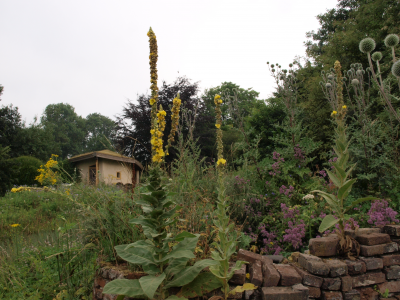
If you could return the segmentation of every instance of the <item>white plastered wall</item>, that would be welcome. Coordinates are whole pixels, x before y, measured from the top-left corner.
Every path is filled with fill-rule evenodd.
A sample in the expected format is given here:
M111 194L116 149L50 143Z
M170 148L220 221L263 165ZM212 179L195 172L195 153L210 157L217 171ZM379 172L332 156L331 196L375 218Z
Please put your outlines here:
M106 184L115 184L119 182L123 184L132 183L132 171L128 169L133 167L130 163L125 163L117 161L110 160L102 158L99 158L100 179L103 179ZM117 180L117 172L120 172L121 178Z

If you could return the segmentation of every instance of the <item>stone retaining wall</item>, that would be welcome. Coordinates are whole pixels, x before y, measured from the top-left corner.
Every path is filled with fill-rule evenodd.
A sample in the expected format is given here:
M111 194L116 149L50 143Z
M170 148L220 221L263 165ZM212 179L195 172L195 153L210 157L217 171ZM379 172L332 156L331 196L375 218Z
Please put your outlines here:
M341 300L377 300L381 299L400 300L400 254L399 250L400 236L400 225L389 225L382 228L360 229L356 231L349 231L345 233L356 239L360 245L360 257L354 260L346 259L336 256L339 238L335 235L310 240L308 253L293 253L289 259L282 262L283 257L263 255L240 249L237 256L238 260L248 261L249 265L244 265L241 270L236 271L230 282L233 288L246 282L250 282L259 287L256 291L247 291L242 294L237 293L231 297L235 299L254 300L295 300L318 299ZM121 269L112 268L108 266L98 270L95 282L93 299L98 300L103 299L114 300L116 295L102 295L102 289L107 282L116 278L138 279L145 274L134 273ZM213 295L217 295L220 291L215 291L202 298L207 299ZM382 295L388 290L388 299ZM249 272L249 279L245 277Z

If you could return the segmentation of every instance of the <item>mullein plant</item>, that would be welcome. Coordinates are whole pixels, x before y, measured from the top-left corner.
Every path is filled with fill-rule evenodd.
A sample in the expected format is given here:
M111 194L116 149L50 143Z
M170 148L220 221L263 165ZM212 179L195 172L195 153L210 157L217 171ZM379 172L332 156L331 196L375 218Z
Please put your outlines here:
M337 161L332 163L334 170L332 173L329 169L325 169L330 179L337 188L337 193L331 194L318 190L311 191L317 193L324 198L334 214L327 214L320 224L319 231L322 233L338 223L338 230L336 231L340 239L340 247L339 252L350 257L353 253L358 256L359 252L359 246L357 242L349 236L345 234L345 223L350 217L347 213L357 206L366 201L370 201L377 198L371 197L361 198L352 202L349 206L345 207L345 200L351 191L352 187L357 180L349 178L356 164L349 164L350 155L348 150L350 142L346 134L346 128L345 119L347 108L343 100L343 79L340 62L336 61L334 65L334 71L336 75L335 81L331 73L332 79L335 83L335 91L326 95L333 95L328 99L333 109L332 116L336 124L335 135L335 145L333 149L337 157Z
M228 206L225 194L224 173L226 165L226 161L223 157L223 150L222 131L221 127L222 123L222 116L221 105L223 102L220 95L216 95L214 99L216 116L217 140L218 159L217 161L218 183L218 196L217 207L213 215L213 220L218 236L218 242L215 242L211 245L216 249L211 253L211 257L218 263L209 268L212 274L214 274L219 280L222 285L221 289L226 300L230 293L234 293L238 291L243 291L247 289L255 289L254 285L250 284L245 284L243 287L239 286L232 291L230 291L228 280L229 281L236 270L240 269L242 265L247 262L241 261L236 261L236 264L230 268L229 263L230 258L236 251L236 247L238 243L238 238L237 234L233 229L235 224L231 222L228 213Z
M146 239L115 247L117 254L123 259L132 264L141 265L143 270L148 275L135 280L117 279L106 284L103 290L104 294L116 294L121 295L116 299L122 299L126 296L137 298L162 299L186 299L182 290L179 296L169 294L170 288L186 286L184 290L187 294L199 296L215 288L210 282L209 276L197 276L204 268L218 264L217 261L208 259L197 261L193 266L186 266L190 260L195 258L194 251L200 235L182 232L176 236L167 233L166 227L172 225L177 222L177 212L180 208L172 198L172 194L168 192L168 186L162 178L161 165L164 159L163 140L166 113L161 106L157 107L158 92L157 83L157 44L155 35L151 28L148 33L150 41L150 60L152 96L150 100L152 121L151 126L152 162L147 183L143 185L147 191L141 194L141 198L135 202L142 207L143 214L137 218L130 220L132 224L141 225ZM171 143L176 129L179 112L180 101L178 97L174 101ZM192 293L195 288L197 293Z

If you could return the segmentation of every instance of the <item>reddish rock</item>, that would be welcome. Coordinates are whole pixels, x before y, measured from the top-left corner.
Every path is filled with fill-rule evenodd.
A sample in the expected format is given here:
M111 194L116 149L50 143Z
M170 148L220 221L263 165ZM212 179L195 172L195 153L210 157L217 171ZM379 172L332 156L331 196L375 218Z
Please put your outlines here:
M339 260L326 260L325 262L328 266L330 269L330 276L333 277L337 277L342 276L347 274L347 264Z
M288 265L283 265L277 264L279 265L275 265L275 267L280 274L281 279L279 283L280 285L285 286L290 286L301 283L302 282L302 278L301 277L298 273L292 266Z
M233 285L242 285L245 283L246 277L246 264L242 265L241 269L234 271L234 273L232 277L229 281L230 284ZM231 265L231 267L236 264L232 263Z
M307 300L308 298L308 288L307 291L306 291L299 289L295 289L292 287L263 287L262 290L262 296L263 300Z
M345 230L345 234L350 236L355 239L357 236L367 234L377 233L381 233L381 229L379 228L359 228L356 234L355 230Z
M360 292L360 299L365 300L378 300L379 298L379 293L374 290L370 287L366 288L362 288L357 290Z
M272 263L268 264L269 263L264 263L263 265L262 263L263 277L263 285L264 287L268 287L277 286L280 280L280 275L273 264Z
M386 253L390 253L397 252L399 250L399 246L397 242L390 242L392 243L388 243L384 245L384 250L383 250L386 255Z
M261 286L263 282L262 265L260 260L256 260L255 262L251 264L249 269L250 277L250 282L254 284L256 286Z
M326 276L329 274L330 270L329 268L319 257L311 255L305 254L300 254L298 262L300 265L302 267L311 273L315 275L319 275Z
M325 300L342 300L343 298L342 293L340 292L332 292L322 291L322 299Z
M106 285L107 281L104 279L100 277L97 277L95 280L94 285L97 287L102 287L102 288Z
M360 261L361 260L365 263L367 271L381 269L383 268L383 260L380 258L364 258L360 257Z
M339 242L339 238L336 236L329 236L327 237L326 237L310 239L309 244L309 246L310 254L322 257L332 256L336 256Z
M398 254L394 255L390 255L382 256L383 262L383 266L385 266L400 265L400 255Z
M256 260L262 261L265 259L262 255L249 251L241 249L238 252L237 256L237 260L245 261L251 263L249 264L253 264Z
M341 277L341 290L344 292L348 292L352 290L353 289L352 282L352 277L348 276L343 276L345 277Z
M324 290L327 290L336 291L340 290L341 284L341 279L339 278L324 278L323 281L322 287L320 287Z
M359 291L355 290L352 290L348 292L344 292L343 295L343 299L346 300L361 300L361 296Z
M370 256L380 255L384 254L385 246L383 245L376 245L372 246L360 245L360 254L363 256L369 257Z
M360 287L372 285L382 283L386 281L386 278L384 273L380 272L376 272L374 273L369 273L353 277L353 287Z
M385 227L384 225L383 231L388 234L394 236L400 236L400 225L386 225Z
M379 290L381 293L385 293L386 289L388 289L389 293L399 293L400 291L400 281L389 281L391 282L386 282L378 285Z
M349 275L355 275L362 274L366 272L366 266L364 262L359 260L355 261L347 260L345 260L345 262L348 267L348 271Z
M320 288L323 282L323 278L313 275L304 270L294 266L294 267L299 274L302 278L302 283L305 285Z
M372 233L370 234L366 234L358 235L356 238L357 241L362 245L372 246L375 245L390 243L391 242L390 237L388 234L384 233Z
M396 279L400 279L400 266L395 265L390 267L382 271L386 274L386 279L391 280Z
M310 286L306 287L309 289L309 297L312 298L320 298L321 296L321 292L320 288Z

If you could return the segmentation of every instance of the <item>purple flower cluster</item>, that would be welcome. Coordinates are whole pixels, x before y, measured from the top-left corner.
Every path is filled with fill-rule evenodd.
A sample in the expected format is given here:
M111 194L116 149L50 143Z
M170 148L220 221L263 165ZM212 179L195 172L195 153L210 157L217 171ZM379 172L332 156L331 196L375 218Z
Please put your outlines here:
M288 189L285 185L282 185L279 190L280 194L283 194L289 197L289 198L292 197L293 194L292 194L294 190L294 187L290 185Z
M291 208L287 207L287 205L283 203L281 203L281 209L283 213L284 217L284 219L293 219L300 214L300 212L298 208Z
M279 171L280 165L280 163L285 161L284 158L280 157L280 154L278 152L274 151L273 154L273 159L275 160L275 164L274 162L271 167L272 167L272 171L271 171L268 173L272 176L276 176L276 175L281 173L280 169Z
M326 171L325 170L321 170L320 172L319 170L319 174L323 177L325 178L327 175Z
M300 160L300 161L304 161L305 159L304 153L300 147L300 146L298 143L294 148L294 158Z
M330 162L331 164L337 161L338 158L337 157L333 157L333 158L329 160L329 164ZM331 166L331 169L334 169L334 166Z
M258 228L263 238L263 241L264 247L260 250L264 253L272 253L275 255L277 255L283 250L279 245L276 234L272 232L268 232L265 228L265 224L261 224Z
M241 178L240 176L235 176L235 183L234 183L238 188L243 189L247 186L246 185L250 183L250 180L246 180L245 178Z
M298 249L299 247L303 245L302 240L305 236L306 232L305 225L306 225L303 220L302 220L294 222L290 221L288 223L289 228L285 230L286 235L283 235L283 241L291 243L294 249Z
M381 200L377 200L373 202L370 209L367 214L369 216L369 220L367 221L369 224L373 224L376 226L386 225L391 223L392 222L398 223L400 221L395 218L398 213L388 206L388 201L387 201L383 199Z
M248 205L244 205L244 208L247 215L254 217L262 217L262 215L261 211L256 211L253 207L253 205L258 205L259 208L261 200L257 198L251 198L249 202L251 203Z

